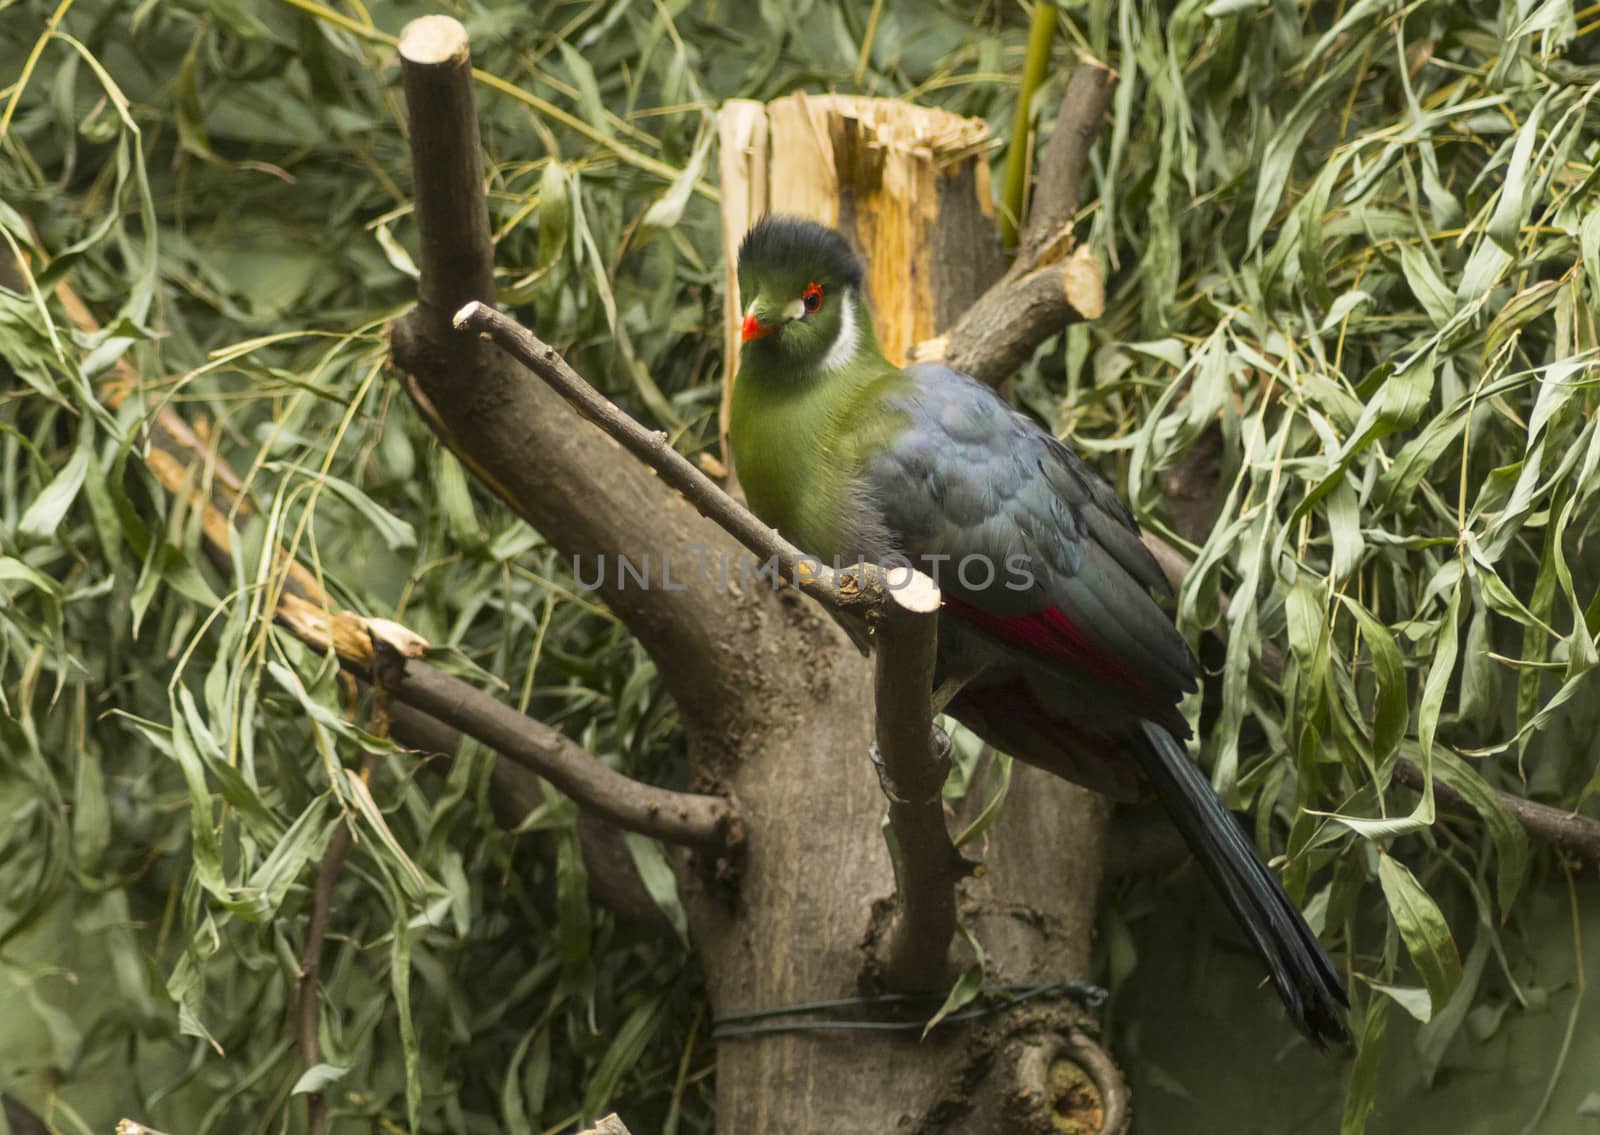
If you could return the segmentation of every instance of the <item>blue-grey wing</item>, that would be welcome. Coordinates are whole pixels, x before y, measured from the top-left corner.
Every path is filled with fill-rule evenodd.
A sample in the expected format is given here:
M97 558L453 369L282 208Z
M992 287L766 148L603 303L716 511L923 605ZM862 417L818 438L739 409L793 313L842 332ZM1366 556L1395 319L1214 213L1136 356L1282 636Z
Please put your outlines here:
M938 364L909 367L910 385L891 395L889 408L908 423L891 444L874 455L865 467L865 490L900 553L935 571L955 615L1022 652L1068 669L1108 671L1112 677L1134 676L1163 702L1195 687L1195 664L1191 651L1151 592L1168 587L1158 564L1143 543L1136 521L1110 485L1070 449L975 379Z

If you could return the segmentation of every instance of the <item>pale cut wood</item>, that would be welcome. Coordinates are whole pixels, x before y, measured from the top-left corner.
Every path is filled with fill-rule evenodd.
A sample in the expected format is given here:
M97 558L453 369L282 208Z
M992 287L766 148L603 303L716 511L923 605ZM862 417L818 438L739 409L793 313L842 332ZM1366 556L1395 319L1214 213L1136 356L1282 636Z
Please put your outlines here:
M1105 311L1104 281L1098 263L1089 247L1085 245L1077 248L1066 261L1063 267L1063 285L1065 294L1075 310L1088 320L1098 319Z
M722 199L724 270L730 285L725 291L724 320L725 358L730 361L724 378L719 415L719 431L725 464L731 466L727 445L733 373L737 364L741 311L736 283L739 240L755 220L766 212L768 191L768 122L765 104L755 100L738 99L726 101L718 112L719 170Z
M470 56L469 41L464 26L452 17L440 15L431 15L416 19L407 24L402 31L398 49L402 57L422 65L437 65L453 62L465 62Z
M719 123L722 146L723 231L728 280L725 331L725 403L738 364L740 302L735 269L738 245L753 221L769 212L815 219L845 232L868 265L868 289L881 345L892 362L909 362L912 344L934 337L963 312L1005 267L995 225L985 154L990 144L985 122L896 100L797 92L763 105L742 100L724 104Z

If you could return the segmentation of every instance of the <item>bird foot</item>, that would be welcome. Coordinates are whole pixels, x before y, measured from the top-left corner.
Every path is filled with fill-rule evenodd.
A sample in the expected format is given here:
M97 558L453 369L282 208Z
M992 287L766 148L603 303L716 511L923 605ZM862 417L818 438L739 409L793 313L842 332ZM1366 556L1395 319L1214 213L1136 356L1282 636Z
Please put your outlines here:
M890 802L902 804L908 803L907 799L897 789L887 767L879 746L875 740L870 743L868 755L878 776L881 791Z
M930 729L930 757L940 769L939 790L922 803L938 802L942 797L943 785L950 771L952 743L949 734L935 724ZM912 802L898 789L889 771L876 740L869 745L869 757L872 762L880 783L880 788L891 803L907 804Z

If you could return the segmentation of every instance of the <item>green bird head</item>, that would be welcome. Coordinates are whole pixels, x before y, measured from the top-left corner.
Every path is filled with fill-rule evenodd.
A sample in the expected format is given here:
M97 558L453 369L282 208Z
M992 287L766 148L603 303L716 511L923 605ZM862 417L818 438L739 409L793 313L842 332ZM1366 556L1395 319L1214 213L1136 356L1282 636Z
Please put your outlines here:
M742 327L741 362L764 371L833 373L849 365L872 339L870 320L862 301L863 265L839 232L815 222L775 215L761 219L746 235L739 252L738 281L745 305Z

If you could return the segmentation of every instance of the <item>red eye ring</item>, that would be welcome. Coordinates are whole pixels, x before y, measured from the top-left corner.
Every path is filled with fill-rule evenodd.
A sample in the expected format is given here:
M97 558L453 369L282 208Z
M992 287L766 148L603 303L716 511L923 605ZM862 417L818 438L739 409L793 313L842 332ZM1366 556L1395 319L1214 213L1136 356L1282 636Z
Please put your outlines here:
M825 293L821 285L814 282L808 284L802 293L802 300L805 310L808 314L817 312L822 308Z

